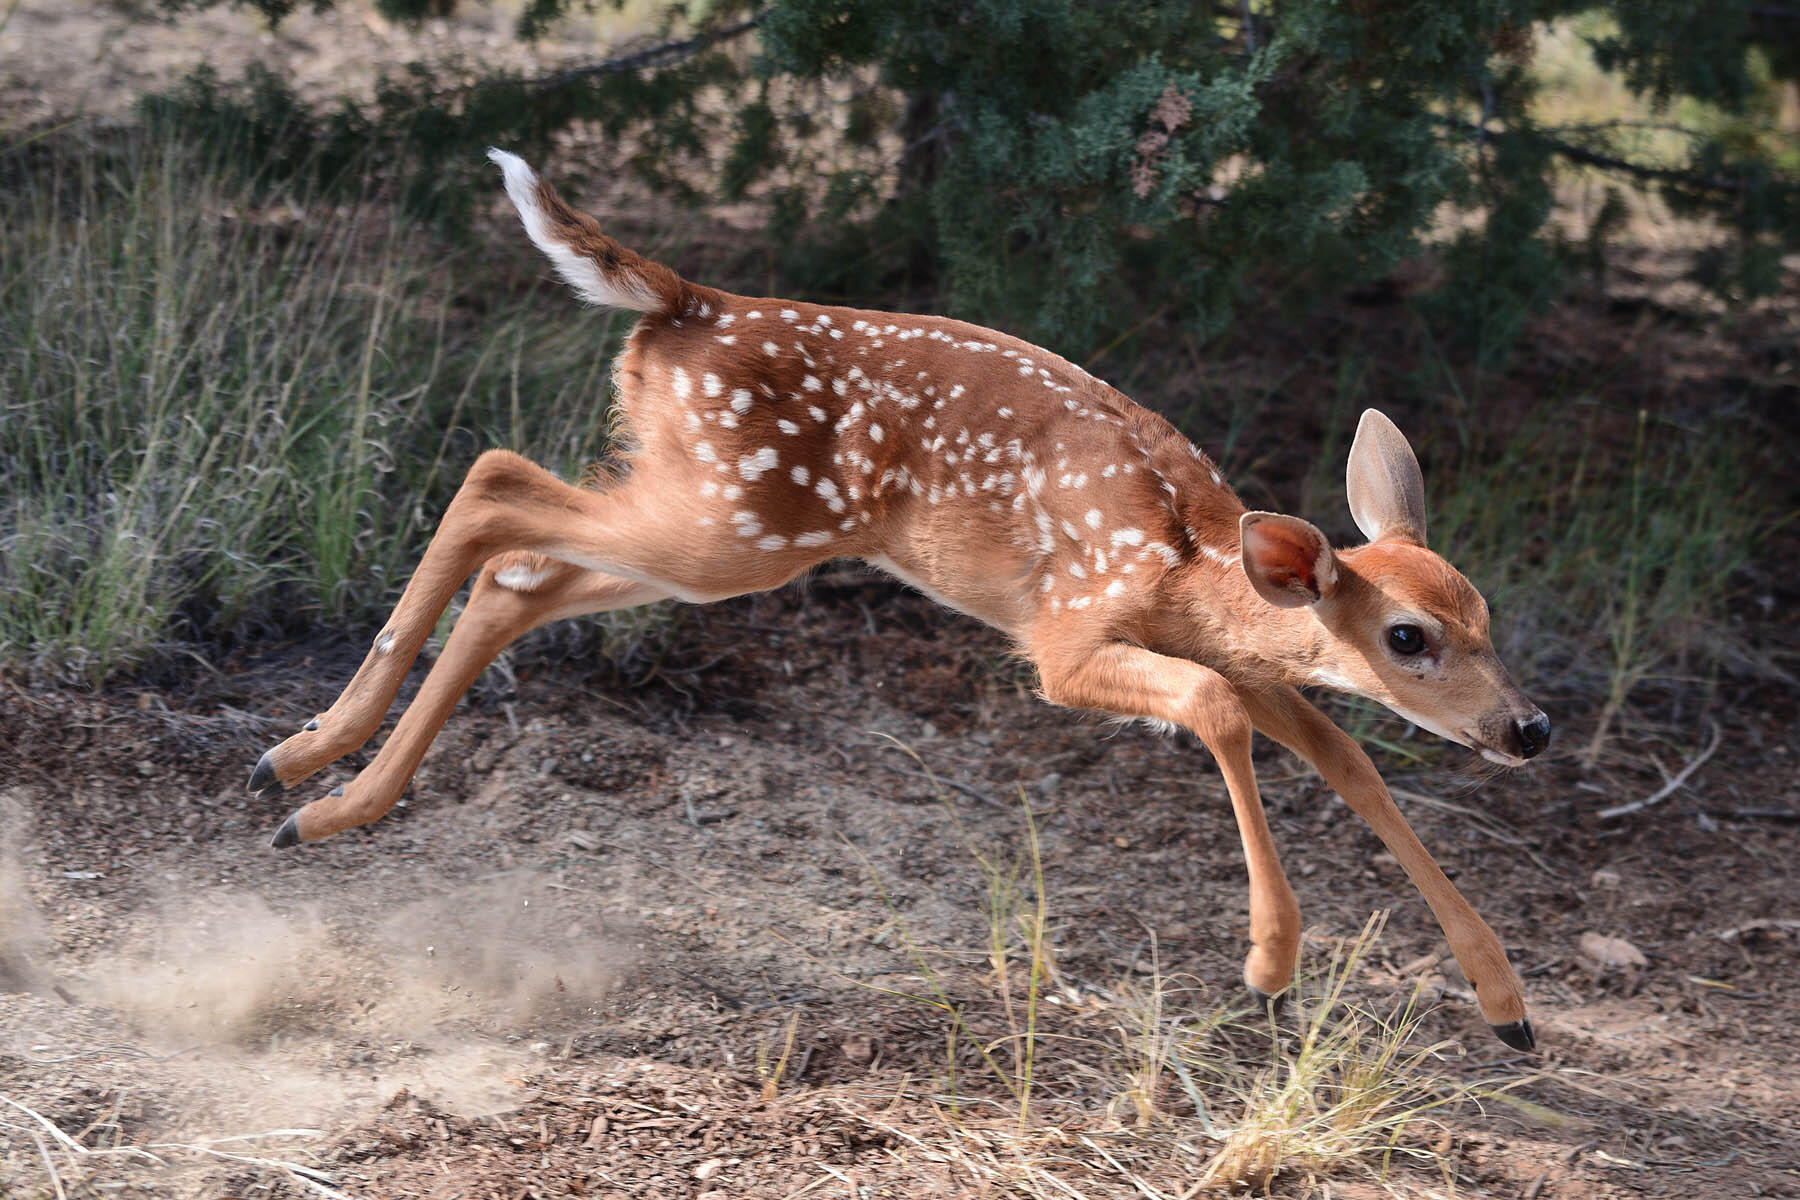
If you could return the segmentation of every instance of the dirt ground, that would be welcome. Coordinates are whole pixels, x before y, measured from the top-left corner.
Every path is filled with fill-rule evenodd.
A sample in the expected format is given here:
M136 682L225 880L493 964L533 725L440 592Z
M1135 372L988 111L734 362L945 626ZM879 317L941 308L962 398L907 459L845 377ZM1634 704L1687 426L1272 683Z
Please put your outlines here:
M1126 1119L1121 1039L1154 965L1198 1012L1234 1003L1247 916L1236 832L1208 757L1192 740L1110 728L1036 702L998 636L875 577L844 568L805 588L689 611L651 680L634 685L601 665L531 672L453 718L402 807L378 825L282 855L264 847L291 802L248 797L243 773L263 747L326 704L355 659L352 647L296 646L227 668L185 695L5 692L1 722L8 841L0 1060L13 1195L305 1195L327 1186L354 1196L875 1196L984 1194L996 1177L975 1158L1005 1154L1000 1089L967 1047L951 1052L945 1012L910 997L940 986L986 1037L1006 1028L986 961L985 880L970 851L1003 856L1024 839L1023 796L1037 824L1057 973L1041 1029L1039 1113L1065 1136L1106 1146L1119 1167L1071 1174L1082 1195L1134 1195L1131 1175L1178 1196L1205 1152ZM1598 808L1657 789L1653 766L1589 768L1570 750L1498 779L1472 769L1453 747L1387 772L1425 840L1509 944L1526 983L1542 1053L1518 1056L1489 1037L1423 906L1370 832L1283 751L1258 751L1267 804L1310 927L1308 962L1390 906L1387 934L1352 983L1357 1002L1383 1009L1432 976L1421 1041L1448 1043L1434 1069L1450 1080L1517 1081L1519 1104L1462 1105L1421 1136L1439 1155L1430 1168L1397 1160L1384 1185L1404 1194L1559 1197L1800 1196L1800 1078L1794 844L1800 797L1794 696L1774 691L1725 715L1722 747L1683 793L1628 820L1601 822ZM1647 964L1607 968L1580 948L1589 932L1630 941ZM1224 1047L1252 1075L1269 1036L1247 1031ZM1381 1194L1364 1172L1330 1182L1333 1196ZM944 779L945 803L894 738ZM69 1151L31 1113L91 1152Z
M695 610L626 668L589 658L546 668L530 655L452 719L399 809L377 825L283 854L265 845L298 796L262 802L242 790L251 763L335 695L363 648L329 641L283 646L196 670L177 688L50 693L0 675L0 1196L858 1197L1007 1194L1007 1187L1090 1197L1187 1194L1207 1154L1195 1097L1229 1123L1233 1087L1265 1071L1275 1047L1253 1021L1216 1037L1217 1079L1160 1080L1159 1121L1136 1125L1126 1091L1147 996L1201 1016L1236 1004L1247 917L1238 836L1211 759L1191 740L1111 727L1042 705L999 636L872 575L841 567L802 587ZM1448 1084L1488 1084L1490 1099L1438 1111L1411 1131L1385 1175L1278 1176L1272 1193L1553 1198L1800 1196L1800 892L1793 881L1800 822L1800 697L1776 684L1732 681L1718 706L1719 747L1685 787L1646 812L1606 822L1599 809L1650 794L1709 741L1704 716L1628 722L1620 752L1587 764L1578 727L1528 770L1499 775L1393 721L1375 729L1412 753L1378 758L1422 838L1505 940L1525 981L1541 1051L1520 1056L1489 1035L1424 906L1374 836L1294 758L1259 746L1265 803L1308 923L1308 970L1379 910L1392 909L1383 939L1351 981L1354 1002L1387 1012L1422 981L1430 1007L1414 1044L1444 1043L1429 1069ZM428 40L434 52L518 54L522 70L592 50L577 38L517 51L501 18L396 33L358 8L264 32L235 10L209 10L185 28L123 20L120 7L28 1L0 25L0 103L27 124L67 111L124 112L123 96L176 78L202 56L238 63L262 47L320 90ZM1031 1135L981 1049L1005 1061L1016 1025L988 967L987 881L976 854L1010 863L1027 839L1026 805L1038 835L1055 968L1039 1018ZM1546 378L1607 362L1622 395L1702 405L1729 349L1662 334L1634 297L1629 312L1542 321L1533 350ZM1790 309L1728 382L1781 403L1797 323ZM1743 618L1792 667L1799 589L1765 564L1770 594ZM1217 367L1215 381L1285 368L1267 346ZM1278 479L1305 475L1309 436L1261 460ZM1587 934L1629 942L1643 965L1605 965ZM1791 532L1764 557L1791 565L1800 549Z
M433 19L414 27L384 19L373 4L353 0L322 12L303 2L273 31L254 11L232 5L204 6L170 19L160 4L133 0L20 0L0 12L0 109L19 127L78 113L107 118L127 117L137 96L174 87L196 66L207 65L233 79L250 60L279 64L306 98L368 97L379 74L413 60L460 62L475 67L535 74L607 52L628 38L654 33L653 26L642 18L603 5L594 15L560 21L550 36L531 44L513 37L513 5L467 5L453 20Z

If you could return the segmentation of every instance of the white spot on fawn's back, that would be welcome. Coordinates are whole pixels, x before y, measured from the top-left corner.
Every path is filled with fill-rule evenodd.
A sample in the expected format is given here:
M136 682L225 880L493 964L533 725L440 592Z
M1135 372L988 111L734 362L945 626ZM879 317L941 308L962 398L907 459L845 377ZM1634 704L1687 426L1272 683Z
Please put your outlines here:
M751 455L740 457L738 464L739 474L748 482L754 482L764 473L774 470L778 465L778 453L773 447L763 447Z

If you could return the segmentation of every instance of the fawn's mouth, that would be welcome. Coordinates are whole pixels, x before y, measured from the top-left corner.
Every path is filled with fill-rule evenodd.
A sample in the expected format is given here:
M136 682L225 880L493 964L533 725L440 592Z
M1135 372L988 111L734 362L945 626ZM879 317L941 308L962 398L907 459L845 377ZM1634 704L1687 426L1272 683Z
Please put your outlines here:
M1513 752L1495 746L1472 731L1464 730L1458 736L1456 740L1476 751L1487 761L1505 767L1514 768L1526 765L1527 759Z

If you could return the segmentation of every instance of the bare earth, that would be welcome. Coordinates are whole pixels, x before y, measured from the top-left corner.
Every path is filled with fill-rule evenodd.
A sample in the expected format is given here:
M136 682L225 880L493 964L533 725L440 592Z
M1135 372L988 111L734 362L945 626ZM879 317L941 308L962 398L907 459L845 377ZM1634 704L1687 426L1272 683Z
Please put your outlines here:
M849 567L783 593L690 610L664 647L626 669L596 660L519 673L455 715L400 808L378 825L280 855L265 842L291 807L367 761L352 755L295 797L265 804L242 791L255 757L331 701L364 648L320 641L202 669L175 691L37 692L0 675L0 1196L901 1197L1036 1193L1104 1197L1187 1194L1213 1145L1197 1134L1196 1096L1228 1124L1234 1096L1270 1064L1272 1035L1250 1023L1205 1042L1221 1076L1158 1080L1155 1120L1140 1126L1124 1093L1146 999L1161 979L1170 1017L1238 1006L1246 911L1238 837L1211 759L1190 739L1115 730L1041 704L997 635ZM1598 809L1652 793L1708 736L1692 716L1628 722L1626 750L1589 767L1567 735L1531 770L1495 777L1458 750L1377 725L1422 757L1382 763L1420 835L1511 947L1532 1004L1541 1053L1517 1056L1490 1037L1425 908L1373 835L1289 755L1258 749L1267 807L1308 923L1307 970L1379 909L1393 909L1383 940L1352 981L1353 1002L1386 1013L1423 979L1431 1008L1416 1043L1446 1043L1432 1070L1451 1082L1517 1083L1512 1098L1440 1111L1412 1131L1385 1176L1277 1177L1273 1193L1558 1198L1800 1196L1800 903L1793 879L1800 803L1800 701L1788 687L1726 681L1719 749L1684 789L1649 811L1604 823ZM377 65L425 54L506 55L531 70L595 49L571 33L534 51L515 47L502 16L396 32L359 7L265 31L235 9L208 10L180 28L126 20L115 7L27 0L0 29L0 98L11 128L72 111L124 114L131 96L211 57L226 74L259 53L282 59L312 92L365 84ZM1749 391L1791 442L1795 313L1762 314L1761 358L1653 323L1655 301L1542 321L1515 389L1603 373L1615 404L1707 405L1714 386ZM1026 838L1026 804L1039 836L1055 968L1040 1009L1030 1130L981 1049L1009 1070L1016 1028L990 970L982 854L1009 864ZM1210 368L1214 386L1286 385L1300 410L1330 411L1330 372L1288 377L1309 347L1274 344ZM1776 661L1795 664L1790 533L1766 552L1767 605L1743 616ZM1315 429L1259 458L1264 481L1305 477ZM1583 934L1626 940L1645 965L1601 964ZM936 789L896 739L939 775Z
M965 1043L952 1059L945 1013L916 999L935 980L985 1037L1007 1029L985 959L984 877L972 857L1022 843L1024 795L1038 825L1058 974L1041 1028L1039 1113L1068 1137L1097 1139L1123 1166L1071 1177L1085 1195L1136 1195L1124 1169L1176 1196L1196 1177L1196 1151L1128 1118L1119 1034L1157 966L1196 1011L1234 1004L1246 917L1237 834L1208 757L1190 740L1111 730L1032 700L997 636L888 584L844 570L801 590L692 611L649 683L566 667L455 716L402 808L379 825L281 855L263 845L289 806L246 797L241 780L261 748L328 702L356 650L295 647L182 695L4 695L9 860L0 1020L0 1091L90 1148L163 1146L286 1129L300 1133L207 1148L314 1168L351 1196L981 1195L990 1176L957 1160L1010 1129L995 1079ZM1385 939L1353 983L1356 1002L1385 1011L1422 975L1436 976L1421 1042L1446 1039L1445 1077L1502 1081L1540 1073L1515 1094L1542 1108L1462 1106L1414 1138L1443 1156L1430 1170L1397 1162L1385 1185L1406 1194L1554 1197L1800 1195L1800 1067L1792 822L1730 819L1735 807L1798 809L1794 697L1775 693L1732 714L1723 748L1686 793L1625 822L1596 822L1596 808L1656 789L1652 768L1587 771L1570 752L1499 780L1468 774L1459 749L1426 750L1439 766L1387 771L1424 837L1514 950L1540 1032L1541 1056L1517 1056L1491 1039L1458 979L1440 975L1441 935L1374 837L1290 757L1269 749L1259 762L1272 819L1309 923L1309 966L1378 909L1394 908ZM304 1195L312 1185L288 1169L165 1147L157 1159L64 1152L52 1160L69 1195ZM31 1138L8 1127L15 1195L55 1195ZM1585 932L1629 940L1649 965L1605 968L1578 949ZM1220 1044L1247 1075L1267 1059L1269 1035L1246 1031ZM946 805L889 736L951 782ZM1160 1105L1175 1118L1193 1110L1172 1078ZM1382 1194L1354 1171L1331 1194ZM1207 1087L1208 1104L1228 1113L1230 1092Z

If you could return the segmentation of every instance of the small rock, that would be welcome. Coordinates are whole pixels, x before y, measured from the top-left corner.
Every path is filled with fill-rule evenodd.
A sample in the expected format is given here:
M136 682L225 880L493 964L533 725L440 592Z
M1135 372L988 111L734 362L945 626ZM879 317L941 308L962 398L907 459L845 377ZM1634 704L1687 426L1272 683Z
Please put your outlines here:
M1618 872L1608 869L1600 869L1593 872L1591 878L1591 885L1596 888L1609 889L1617 889L1621 883L1621 877Z
M1044 797L1049 797L1053 795L1062 781L1062 776L1056 772L1050 772L1039 779L1035 786L1037 791Z
M585 851L593 851L598 849L601 843L597 835L584 829L572 829L565 832L564 839L578 848Z
M716 1175L723 1166L725 1161L721 1158L713 1158L704 1162L694 1169L692 1176L695 1180L702 1181L709 1179Z
M1590 931L1582 934L1578 944L1581 954L1599 965L1611 967L1645 967L1649 964L1642 952L1630 942Z
M1448 986L1463 990L1469 990L1470 985L1460 963L1452 956L1447 956L1438 964L1438 970L1444 977Z
M1425 978L1420 987L1420 1003L1425 1006L1435 1005L1442 1000L1450 986L1446 976L1438 972L1434 972Z
M541 1041L530 1043L528 1047L531 1053L539 1055L544 1055L548 1053L551 1048L550 1043Z
M873 1060L875 1052L874 1039L867 1035L857 1034L846 1038L841 1045L841 1050L846 1060L854 1065L865 1065Z
M1444 952L1439 949L1414 959L1400 967L1400 973L1405 976L1411 977L1419 975L1435 968L1444 956Z

